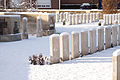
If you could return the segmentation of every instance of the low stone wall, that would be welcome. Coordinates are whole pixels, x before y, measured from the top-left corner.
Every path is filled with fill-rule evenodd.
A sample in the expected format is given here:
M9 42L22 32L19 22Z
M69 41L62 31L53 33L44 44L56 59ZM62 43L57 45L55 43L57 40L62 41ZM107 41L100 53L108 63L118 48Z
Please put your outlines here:
M21 34L19 33L17 34L12 34L4 35L0 35L0 42L8 42L13 41L17 41L21 40Z

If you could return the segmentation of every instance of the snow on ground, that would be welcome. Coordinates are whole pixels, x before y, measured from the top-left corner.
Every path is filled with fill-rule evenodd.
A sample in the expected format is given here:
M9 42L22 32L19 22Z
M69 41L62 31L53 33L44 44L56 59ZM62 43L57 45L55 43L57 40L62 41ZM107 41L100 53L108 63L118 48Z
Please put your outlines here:
M56 27L55 28L57 33L67 32L71 33L73 31L78 31L79 32L89 30L98 28L98 22L90 23L86 24L82 24L72 25L68 25L68 22L67 25L62 25L62 23L58 22L60 23L56 23L55 25Z
M45 54L42 55L47 56L49 56L49 37L45 37L39 38L31 37L30 39L26 40L19 41L13 42L0 42L0 47L1 45L0 52L0 79L3 80L28 80L28 76L29 66L28 60L29 56L32 56L34 54L40 54L41 52Z
M112 80L112 54L116 49L120 49L120 46L119 46L112 48L86 56L77 58L72 60L66 61L62 63L57 64L40 66L36 65L37 66L29 65L28 61L28 57L34 54L38 54L43 53L44 56L49 56L49 36L47 37L37 38L33 36L30 36L30 38L25 40L13 42L0 42L0 47L1 45L0 52L0 79L3 80L91 80ZM63 28L59 27L62 25L56 25L56 29L57 33L65 32L78 31L86 30L97 27L97 23L93 23L90 25L87 24L75 25L77 27L71 26L68 29L68 26L67 26ZM71 50L71 47L70 48Z
M29 76L29 80L107 80L105 79L110 80L112 80L112 54L116 49L120 49L120 46L112 48L99 52L95 53L91 55L85 56L81 58L81 57L68 61L66 61L62 63L50 65L38 66L39 65L35 66L31 65L30 67Z

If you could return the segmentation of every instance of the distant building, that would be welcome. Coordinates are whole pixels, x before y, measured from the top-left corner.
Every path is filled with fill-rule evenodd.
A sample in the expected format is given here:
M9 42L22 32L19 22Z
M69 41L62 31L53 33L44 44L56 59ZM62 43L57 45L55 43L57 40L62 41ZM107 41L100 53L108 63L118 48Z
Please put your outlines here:
M65 9L69 8L68 9L72 8L70 9L75 9L73 8L77 9L75 8L79 9L81 4L84 3L88 3L93 4L91 5L98 4L96 5L100 4L100 0L0 0L0 8L6 8L4 7L9 8L13 8L13 4L10 2L13 2L15 4L21 4L23 2L28 2L30 4L35 4L31 6L34 6L35 8L42 9L61 9L59 8L63 9L65 8ZM118 4L120 1L120 0L118 0ZM6 3L6 4L3 3L7 2Z

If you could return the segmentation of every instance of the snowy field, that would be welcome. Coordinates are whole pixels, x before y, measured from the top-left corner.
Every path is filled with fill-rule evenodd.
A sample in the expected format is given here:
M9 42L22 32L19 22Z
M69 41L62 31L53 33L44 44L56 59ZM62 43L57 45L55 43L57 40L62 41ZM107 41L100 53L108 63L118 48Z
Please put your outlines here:
M0 80L112 80L112 54L116 49L120 49L120 46L114 47L115 48L110 48L106 50L89 55L85 56L81 58L81 57L61 63L57 64L40 66L39 65L33 66L34 65L29 65L28 58L30 56L34 54L39 55L37 54L43 53L44 56L49 56L49 35L48 37L36 38L35 36L31 36L30 34L30 38L27 40L18 41L14 42L0 42L0 47L1 45L0 52ZM86 24L71 26L66 26L62 27L62 25L57 25L56 23L56 29L57 33L65 32L78 31L88 30L92 28L97 28L97 24L99 23L94 23L90 25L88 23L86 26Z

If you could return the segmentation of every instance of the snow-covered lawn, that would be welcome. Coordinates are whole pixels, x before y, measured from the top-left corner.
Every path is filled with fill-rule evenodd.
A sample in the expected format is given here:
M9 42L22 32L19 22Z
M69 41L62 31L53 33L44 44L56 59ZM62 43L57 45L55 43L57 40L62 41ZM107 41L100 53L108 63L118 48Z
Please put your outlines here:
M47 37L37 38L34 36L30 36L30 38L26 40L19 41L13 42L0 42L0 80L112 80L112 54L116 49L120 49L120 46L119 46L105 50L100 52L94 53L95 54L85 56L81 58L81 57L61 63L50 65L38 66L40 65L32 66L34 65L29 65L28 61L28 57L34 54L38 54L43 53L44 56L49 56L49 36ZM56 25L56 29L57 33L65 32L78 31L86 30L97 27L97 23L92 23L94 24L89 25L91 24L76 25L76 27L72 26L66 26L61 28L60 25ZM70 48L71 50L71 47Z

